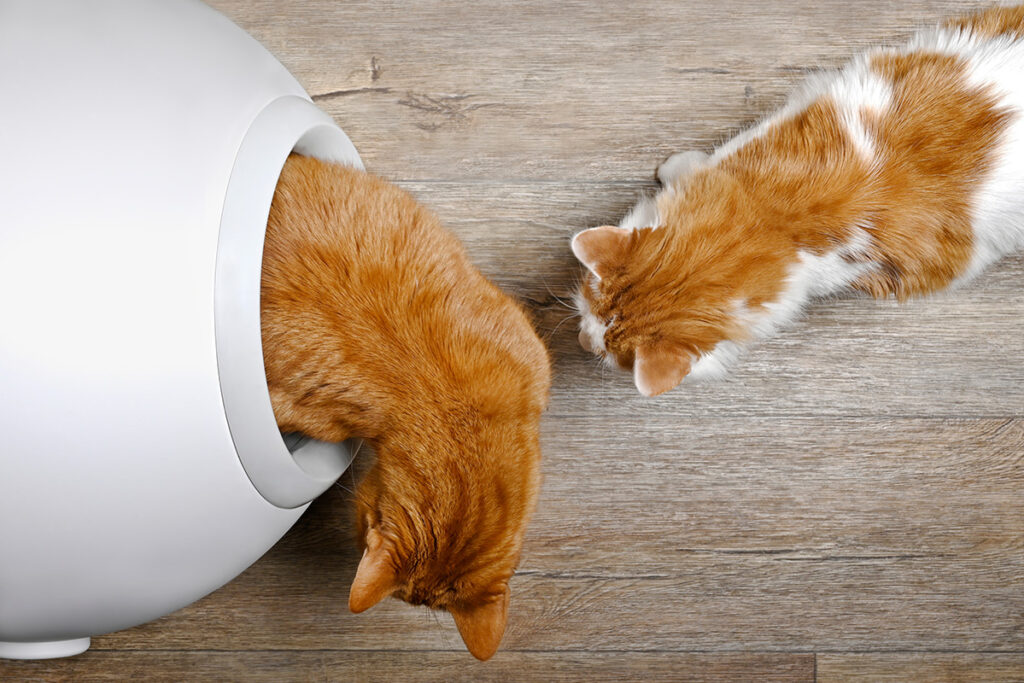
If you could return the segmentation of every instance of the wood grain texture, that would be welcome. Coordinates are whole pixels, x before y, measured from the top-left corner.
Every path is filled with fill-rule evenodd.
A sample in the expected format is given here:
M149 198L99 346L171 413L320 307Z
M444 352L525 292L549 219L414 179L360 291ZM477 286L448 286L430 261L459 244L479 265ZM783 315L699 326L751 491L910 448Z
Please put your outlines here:
M750 0L598 2L370 2L213 0L213 4L266 45L352 137L370 169L398 182L443 217L484 272L530 306L555 358L555 388L544 426L545 484L517 577L504 647L491 663L477 664L463 650L451 618L388 601L362 615L349 615L345 601L356 563L349 492L370 454L316 503L278 545L237 580L193 605L153 623L94 639L94 652L64 662L0 663L2 680L539 680L1024 680L1024 256L1007 259L963 290L905 304L849 298L819 303L795 326L748 352L730 380L642 400L626 375L601 369L577 347L572 313L563 305L579 275L567 239L583 227L618 221L641 193L654 191L653 170L665 156L685 148L709 148L772 110L810 69L835 66L870 44L895 42L920 25L982 5L964 0L754 2Z
M320 1L292 3L222 1L214 3L269 47L352 136L370 168L393 178L498 180L521 179L567 180L650 179L658 161L683 147L710 147L776 106L808 69L839 64L867 45L897 40L916 27L978 5L969 1L845 2L752 3L748 0L670 3L663 0L611 1L505 2L497 0L397 3Z
M1019 532L1024 514L1024 423L1018 421L767 419L689 420L631 417L628 430L603 418L559 418L546 428L545 487L517 577L505 650L692 650L727 652L742 648L767 651L842 651L870 649L1024 650L1024 540ZM210 597L160 622L97 639L98 648L185 649L201 641L206 649L268 649L373 648L387 640L389 649L458 649L459 640L449 617L388 600L365 615L349 615L344 599L358 559L350 534L348 494L338 488L319 500L283 542L247 573ZM685 433L687 445L671 437Z
M290 681L357 683L365 681L413 681L424 683L539 681L558 683L577 681L617 683L630 680L713 682L762 681L766 683L802 683L814 680L814 655L744 654L719 655L645 652L602 653L499 653L488 663L468 661L458 653L436 652L390 653L386 658L371 652L349 651L315 652L161 652L132 653L92 651L79 658L58 663L30 662L0 665L0 674L9 673L14 680L46 682L118 682L133 679L176 682L237 680L256 683Z
M817 680L823 683L854 681L869 681L873 683L894 683L900 681L913 681L917 683L1018 683L1024 680L1024 655L922 653L912 654L901 653L897 654L829 654L818 657Z

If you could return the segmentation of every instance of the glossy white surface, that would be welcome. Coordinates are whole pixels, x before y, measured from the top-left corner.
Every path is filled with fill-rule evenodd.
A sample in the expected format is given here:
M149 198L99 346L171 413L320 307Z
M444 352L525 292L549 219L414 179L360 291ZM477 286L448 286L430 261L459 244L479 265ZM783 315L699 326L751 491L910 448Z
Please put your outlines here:
M309 440L302 443L293 454L285 447L277 429L266 384L261 341L259 299L264 230L254 230L254 226L265 226L281 167L293 147L302 152L342 163L362 166L353 146L329 117L303 98L287 95L268 104L251 124L239 149L223 204L216 270L215 323L221 389L231 434L247 475L263 496L277 506L291 508L306 504L329 487L347 467L352 458L348 447Z
M31 660L38 659L48 659L74 656L87 650L90 645L90 638L80 638L69 640L46 642L12 643L0 642L0 658Z
M0 146L0 311L0 657L45 650L43 643L78 639L135 625L180 608L229 581L266 551L347 463L347 453L336 448L312 476L291 459L273 424L258 349L259 256L273 186L286 155L301 140L308 154L359 163L349 139L310 103L302 88L268 52L228 20L199 2L155 0L50 1L0 0L0 92L4 93ZM235 243L246 252L235 280L225 283L218 270L221 215L238 217L247 201L263 207L235 224ZM223 399L218 352L251 362L231 365L224 376L228 397L237 382L249 393L248 407ZM219 340L220 317L249 321L248 336ZM280 484L253 485L245 471L267 471ZM246 137L257 119L270 123L258 137ZM232 175L242 151L246 173ZM233 412L230 430L223 400Z

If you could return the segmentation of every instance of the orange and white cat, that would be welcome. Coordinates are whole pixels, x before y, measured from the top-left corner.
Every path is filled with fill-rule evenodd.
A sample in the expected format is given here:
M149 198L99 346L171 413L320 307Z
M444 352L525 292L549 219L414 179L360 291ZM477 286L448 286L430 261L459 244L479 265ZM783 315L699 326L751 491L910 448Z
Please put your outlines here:
M521 307L491 283L470 263L458 239L442 228L436 217L401 189L362 171L292 155L283 168L269 215L264 253L261 311L266 374L275 416L283 432L299 432L327 442L361 436L373 445L377 460L357 489L357 519L364 552L348 597L351 610L361 612L388 596L450 612L471 654L487 660L497 649L505 628L511 579L519 560L526 525L539 489L539 421L548 399L551 361Z
M663 188L657 196L642 200L618 227L604 226L577 233L570 246L588 271L576 298L582 317L580 340L583 347L632 372L637 389L646 396L662 394L686 379L721 376L746 342L768 336L797 315L811 299L848 290L901 299L929 293L970 280L998 257L1024 246L1024 6L994 8L917 34L903 47L867 51L836 73L817 74L777 113L707 155L691 152L671 156L657 171Z

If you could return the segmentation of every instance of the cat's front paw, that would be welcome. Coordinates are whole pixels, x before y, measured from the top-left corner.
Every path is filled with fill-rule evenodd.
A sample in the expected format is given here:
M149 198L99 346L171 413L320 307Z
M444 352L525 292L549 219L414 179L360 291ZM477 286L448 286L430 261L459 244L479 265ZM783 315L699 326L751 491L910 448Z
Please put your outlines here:
M672 155L657 168L657 178L662 185L666 187L676 183L680 179L687 176L706 165L709 155L700 151L687 151Z

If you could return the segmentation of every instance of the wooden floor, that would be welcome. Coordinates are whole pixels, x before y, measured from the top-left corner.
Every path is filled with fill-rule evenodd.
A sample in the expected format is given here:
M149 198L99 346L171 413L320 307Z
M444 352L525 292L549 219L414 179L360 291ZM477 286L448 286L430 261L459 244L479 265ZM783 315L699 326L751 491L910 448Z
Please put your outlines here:
M556 363L556 384L544 427L546 484L513 589L511 617L502 650L490 663L477 663L465 652L450 618L389 601L360 616L349 615L345 600L356 562L348 494L339 486L317 501L284 540L237 580L202 601L152 624L94 639L92 651L68 661L0 664L0 679L337 681L1024 680L1024 257L1005 261L964 291L906 305L850 298L819 304L794 328L753 350L730 381L642 400L626 375L602 371L576 346L574 326L562 304L578 274L567 244L573 231L618 220L640 193L654 189L653 170L670 153L688 148L708 149L776 106L809 69L835 65L871 43L896 41L915 27L979 4L950 0L819 0L789 3L737 0L352 2L216 0L214 4L272 50L351 136L370 170L397 181L438 212L488 275L535 307Z

